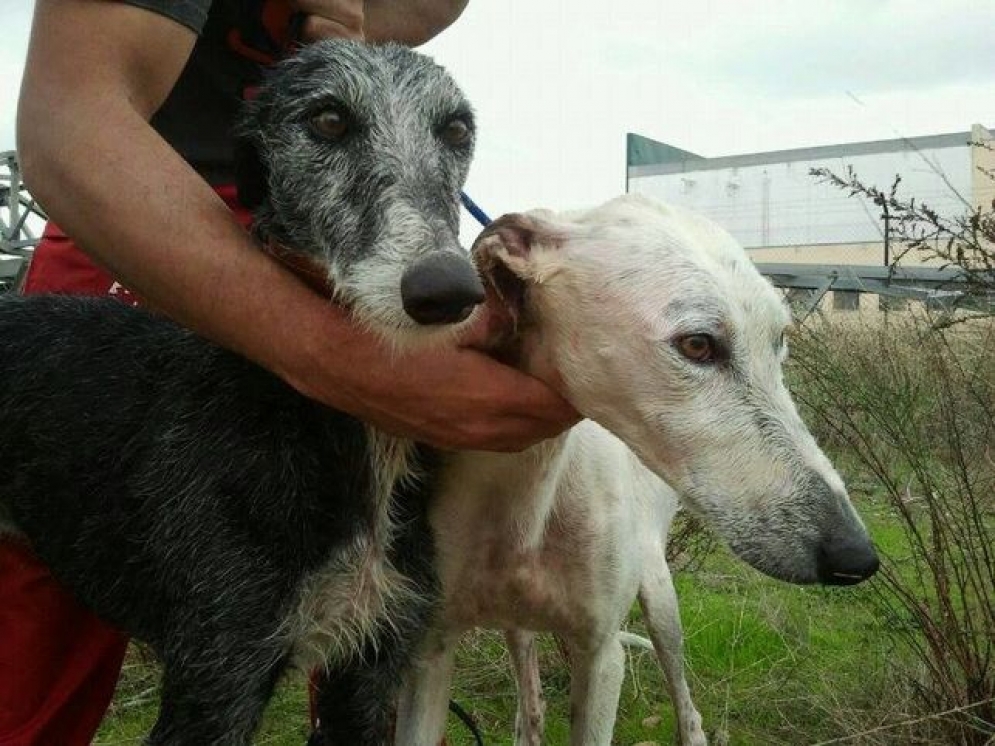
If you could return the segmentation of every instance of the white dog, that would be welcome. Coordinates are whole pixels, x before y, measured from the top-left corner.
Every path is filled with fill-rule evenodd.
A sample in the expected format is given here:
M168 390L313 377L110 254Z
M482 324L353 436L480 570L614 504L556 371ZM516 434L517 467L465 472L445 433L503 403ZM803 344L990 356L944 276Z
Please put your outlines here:
M619 628L638 597L676 709L680 742L686 746L706 743L684 676L678 606L665 557L666 535L677 507L676 488L689 508L704 518L736 554L761 571L789 582L847 584L871 577L878 565L876 554L838 476L801 421L781 378L789 316L783 302L729 235L698 216L637 197L623 197L591 211L562 215L540 212L503 217L481 235L473 249L490 291L486 311L493 324L495 353L558 388L588 420L555 439L518 454L455 453L449 457L430 514L437 539L444 605L420 665L410 674L399 708L396 743L406 746L435 746L443 736L455 645L463 631L479 626L506 630L519 683L517 746L539 744L543 714L533 632L554 631L567 645L571 669L571 745L610 745L624 666Z

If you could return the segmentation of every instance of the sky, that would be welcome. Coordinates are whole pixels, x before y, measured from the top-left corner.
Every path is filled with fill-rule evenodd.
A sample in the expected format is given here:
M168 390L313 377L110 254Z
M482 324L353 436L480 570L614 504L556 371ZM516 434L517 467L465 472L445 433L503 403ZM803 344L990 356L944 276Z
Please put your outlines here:
M476 107L479 143L466 191L489 213L535 208L572 209L604 201L625 191L625 132L635 132L708 157L830 144L966 131L976 122L995 128L995 3L976 0L607 0L473 0L457 23L422 49L450 71ZM14 147L14 114L33 1L1 0L0 5L0 151Z

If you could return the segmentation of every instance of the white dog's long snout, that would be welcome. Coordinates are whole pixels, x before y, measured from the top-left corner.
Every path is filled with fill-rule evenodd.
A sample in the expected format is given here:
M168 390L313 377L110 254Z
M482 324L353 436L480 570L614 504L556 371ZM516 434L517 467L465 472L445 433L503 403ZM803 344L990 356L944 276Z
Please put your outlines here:
M846 496L834 494L827 484L824 489L830 492L829 500L833 501L839 506L840 518L824 522L824 529L816 554L816 569L818 582L829 585L852 585L867 579L876 573L880 564L877 553L866 530L852 509Z
M712 509L707 517L736 555L761 572L784 581L800 584L850 585L864 581L874 575L879 565L877 553L867 532L844 494L835 492L821 480L790 495L774 494L754 507L730 513L723 505L716 511L714 506L727 500L712 500Z
M531 317L520 347L541 353L525 357L524 366L546 365L530 372L561 384L576 409L611 430L704 516L739 556L761 571L794 583L855 584L875 574L878 557L836 474L798 416L780 373L786 352L784 332L791 320L783 302L732 238L709 220L632 195L587 212L562 215L540 212L502 217L480 236L473 252L487 283L505 303L504 318ZM674 341L691 336L708 340L725 352L705 359L689 358Z

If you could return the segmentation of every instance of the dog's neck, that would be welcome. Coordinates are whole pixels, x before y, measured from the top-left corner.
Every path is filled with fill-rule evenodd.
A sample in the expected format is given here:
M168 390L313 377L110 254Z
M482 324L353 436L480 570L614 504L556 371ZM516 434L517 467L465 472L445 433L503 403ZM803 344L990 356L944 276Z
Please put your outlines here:
M570 447L570 429L516 454L475 454L470 457L472 478L485 479L493 470L494 483L480 493L493 496L495 490L503 495L496 507L491 500L485 510L489 520L497 520L503 527L510 528L509 538L521 549L532 548L540 545L557 508L564 455ZM493 286L485 284L487 295L484 306L480 310L485 316L476 348L505 364L542 381L563 396L566 386L559 374L548 340L548 330L539 323L528 302L521 302L510 305L504 302ZM508 463L513 463L514 478L508 478ZM481 464L491 464L490 470Z
M483 330L478 336L479 340L474 347L505 364L542 381L556 390L560 395L564 395L564 387L544 331L530 305L529 300L523 297L511 302L501 296L500 292L493 284L485 282L485 301L479 312L485 316L481 323Z

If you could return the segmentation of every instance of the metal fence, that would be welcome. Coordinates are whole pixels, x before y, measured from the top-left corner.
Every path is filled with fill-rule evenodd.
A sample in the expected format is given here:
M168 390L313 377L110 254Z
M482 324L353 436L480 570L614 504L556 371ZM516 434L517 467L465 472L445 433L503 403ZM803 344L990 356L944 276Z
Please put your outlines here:
M963 310L995 314L995 292L977 291L975 283L968 283L963 271L955 267L944 268L894 265L890 266L756 263L757 268L777 287L784 289L798 317L803 320L819 309L828 293L833 292L833 309L839 311L857 310L854 301L862 294L876 294L880 310L887 311L899 307L911 300L919 302L932 310L947 314ZM994 276L989 287L995 287Z
M23 182L16 153L12 151L0 152L0 291L10 289L18 284L30 260L31 255L40 238L41 226L47 218L43 210L28 192Z

